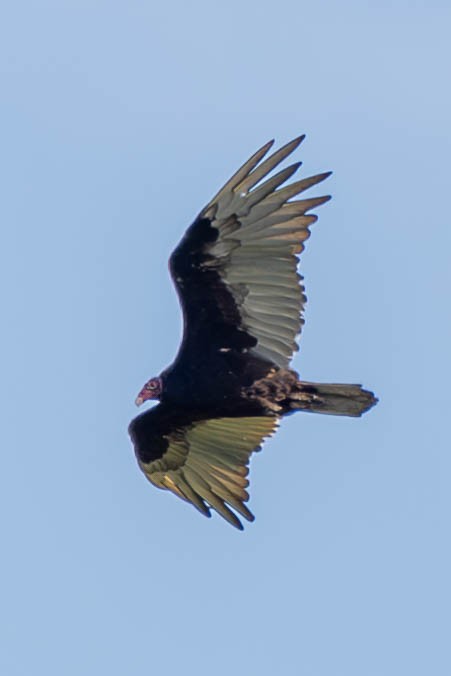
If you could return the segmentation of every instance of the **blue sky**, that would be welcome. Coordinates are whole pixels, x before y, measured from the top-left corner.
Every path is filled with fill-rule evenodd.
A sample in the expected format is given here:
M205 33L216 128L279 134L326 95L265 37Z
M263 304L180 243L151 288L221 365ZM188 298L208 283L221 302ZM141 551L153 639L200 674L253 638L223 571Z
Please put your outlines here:
M315 676L446 675L450 673L450 459L449 446L450 244L449 210L451 131L449 2L249 2L164 4L41 0L5 4L0 12L1 204L2 373L1 604L1 672L9 676L189 674L286 674ZM170 495L153 489L139 472L126 431L140 386L172 361L180 338L181 317L167 270L167 256L199 210L246 157L271 137L282 144L301 132L308 136L295 157L304 161L304 175L334 169L326 187L334 199L323 207L301 263L309 300L300 353L293 364L306 380L363 382L380 396L379 406L359 421L301 414L291 417L252 462L250 506L258 518L241 534L216 517L209 521Z

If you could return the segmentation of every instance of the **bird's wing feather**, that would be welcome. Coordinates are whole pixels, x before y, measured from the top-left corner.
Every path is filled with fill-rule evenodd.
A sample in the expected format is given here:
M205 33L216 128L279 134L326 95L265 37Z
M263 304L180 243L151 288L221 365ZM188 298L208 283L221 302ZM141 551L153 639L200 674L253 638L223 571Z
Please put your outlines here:
M278 421L276 417L254 417L218 418L190 420L186 412L169 411L161 404L131 421L130 431L139 464L146 477L157 487L170 490L179 497L191 503L204 515L210 516L210 506L234 526L242 530L242 524L232 509L251 522L254 517L244 503L248 500L247 485L248 464L252 452L259 450L264 439L275 431Z
M329 196L290 201L294 197L328 177L330 172L306 178L281 187L299 169L300 163L293 164L261 183L268 174L299 146L304 137L299 137L263 160L273 142L266 144L239 169L202 211L172 255L169 266L181 300L184 317L184 341L206 339L216 334L233 347L237 336L228 330L231 326L249 337L250 343L237 342L250 348L251 353L280 367L287 367L297 346L296 339L303 322L302 314L306 299L297 268L298 258L309 235L309 227L318 217L307 212L327 201Z

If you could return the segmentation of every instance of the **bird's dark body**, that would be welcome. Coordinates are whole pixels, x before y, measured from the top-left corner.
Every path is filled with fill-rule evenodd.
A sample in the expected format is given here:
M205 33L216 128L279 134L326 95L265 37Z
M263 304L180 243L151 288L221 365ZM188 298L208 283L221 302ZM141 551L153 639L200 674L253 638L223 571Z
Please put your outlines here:
M189 349L180 352L174 363L161 374L163 385L161 401L191 408L216 409L228 409L239 402L242 397L243 390L268 374L273 366L269 363L242 352L231 345L232 341L223 340L206 344L201 352L193 354Z
M238 406L241 414L244 409L242 405L250 403L243 396L243 391L253 383L266 375L271 370L271 365L260 362L256 359L246 359L240 354L229 348L231 352L225 353L207 347L202 357L176 361L173 366L162 373L163 390L160 402L206 411L229 412ZM200 379L201 385L197 386Z
M262 182L304 139L299 137L263 160L273 143L266 144L239 169L204 209L188 230L170 258L169 266L179 297L184 319L183 339L175 361L156 378L149 380L141 391L136 403L158 398L161 403L132 420L129 430L139 464L150 481L158 487L170 490L209 517L211 506L235 527L243 528L233 509L250 521L254 518L244 503L248 499L246 474L250 456L276 429L280 418L298 410L337 415L359 417L378 401L359 385L302 382L290 365L303 322L302 314L306 299L297 269L298 257L316 219L309 210L328 201L328 196L296 200L291 199L328 177L328 172L283 185L301 166L295 163Z

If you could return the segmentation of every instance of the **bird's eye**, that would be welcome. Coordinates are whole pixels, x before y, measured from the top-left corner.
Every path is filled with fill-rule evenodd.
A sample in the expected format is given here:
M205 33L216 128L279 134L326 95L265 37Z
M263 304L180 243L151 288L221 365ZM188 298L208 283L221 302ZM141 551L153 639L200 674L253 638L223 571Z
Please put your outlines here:
M158 385L157 381L150 381L148 384L148 388L151 390L153 390L157 389Z

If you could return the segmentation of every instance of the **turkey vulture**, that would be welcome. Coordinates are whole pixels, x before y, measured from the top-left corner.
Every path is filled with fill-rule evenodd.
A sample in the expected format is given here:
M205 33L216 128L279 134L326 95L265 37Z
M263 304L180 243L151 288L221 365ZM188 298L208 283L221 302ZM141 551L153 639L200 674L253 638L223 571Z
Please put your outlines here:
M300 136L264 159L274 142L267 143L242 166L200 213L170 257L170 271L180 299L184 322L183 339L174 363L145 384L136 400L137 406L149 399L158 399L161 403L133 419L129 429L139 465L149 481L158 487L170 490L209 517L211 507L236 528L243 528L235 512L251 522L254 518L247 506L248 466L251 454L260 449L264 439L275 432L281 418L296 411L307 411L333 415L360 416L378 401L372 393L355 384L321 384L302 381L290 365L303 321L302 314L306 299L297 268L298 258L310 233L309 228L318 218L309 211L329 200L330 196L291 199L327 178L330 172L302 179L281 187L298 169L301 163L295 163L262 182L265 177L299 146L305 136Z

